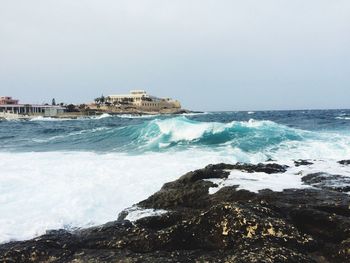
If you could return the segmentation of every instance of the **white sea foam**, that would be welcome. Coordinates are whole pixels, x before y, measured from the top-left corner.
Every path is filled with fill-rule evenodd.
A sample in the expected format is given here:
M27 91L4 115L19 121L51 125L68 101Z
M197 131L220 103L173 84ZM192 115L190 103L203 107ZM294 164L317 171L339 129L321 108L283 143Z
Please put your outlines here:
M172 119L168 119L164 120L157 120L156 122L162 134L169 135L171 136L170 141L192 140L197 139L203 136L204 132L213 132L211 133L219 132L224 130L226 125L219 123L214 123L202 122L204 123L179 121Z
M157 119L150 123L154 123L158 126L161 133L160 135L166 135L170 136L170 141L176 142L181 141L190 141L202 138L204 134L215 134L220 133L228 129L237 128L237 130L244 128L252 128L259 129L257 128L274 129L277 131L281 131L285 132L292 131L296 133L306 133L308 132L295 129L288 128L287 126L281 125L271 121L263 121L251 119L245 122L237 121L233 121L228 123L212 122L202 122L192 121L184 117L176 117L178 118L164 119L161 120ZM158 139L156 138L152 138L153 140Z
M213 152L204 152L198 151L170 153L163 154L157 153L150 153L139 156L130 156L116 153L106 154L98 154L86 152L6 153L0 153L0 242L27 239L42 234L49 229L83 227L104 223L116 219L120 211L146 198L158 190L166 182L176 179L185 172L202 167L210 163L237 161L233 158ZM193 159L194 154L197 158Z
M136 206L134 206L126 210L128 211L128 214L125 219L131 221L133 221L132 222L145 217L162 215L163 214L167 213L167 211L162 209L146 209L140 208Z
M103 113L102 115L91 117L93 119L102 119L111 117L113 116L107 113Z
M117 114L119 115L114 115L120 118L136 119L143 118L154 118L161 115L158 114L153 114L155 115L151 114L151 115L146 114L148 115L142 114L144 115L128 114Z
M30 121L66 121L73 120L75 119L69 118L55 118L49 117L39 116L37 117L31 118Z
M336 117L336 119L346 120L350 120L350 116L340 116Z

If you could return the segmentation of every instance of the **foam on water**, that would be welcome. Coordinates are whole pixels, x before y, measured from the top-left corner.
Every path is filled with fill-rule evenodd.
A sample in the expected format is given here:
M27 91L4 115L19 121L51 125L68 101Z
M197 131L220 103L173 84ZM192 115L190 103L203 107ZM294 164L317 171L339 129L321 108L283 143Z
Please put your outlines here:
M180 152L168 154L152 153L135 156L130 156L118 153L102 154L96 154L89 152L58 152L36 153L0 153L0 242L27 239L42 234L49 229L84 227L103 223L116 219L120 211L146 198L159 189L166 182L176 179L185 172L202 167L212 162L229 162L234 159L214 152L203 152L199 150L195 152ZM198 158L191 159L194 153Z
M102 115L91 117L91 119L102 119L111 117L113 116L107 113L103 113Z
M336 117L336 119L345 120L350 120L350 116L340 116Z
M130 221L132 222L144 217L155 216L161 215L167 213L167 211L162 209L145 209L135 206L125 210L128 212L128 213L125 219Z
M73 120L75 119L65 118L57 118L47 117L39 116L37 117L31 118L30 121L64 121Z
M133 119L143 119L154 118L160 116L159 114L150 115L146 114L139 115L133 114L117 114L119 115L114 115L120 118Z

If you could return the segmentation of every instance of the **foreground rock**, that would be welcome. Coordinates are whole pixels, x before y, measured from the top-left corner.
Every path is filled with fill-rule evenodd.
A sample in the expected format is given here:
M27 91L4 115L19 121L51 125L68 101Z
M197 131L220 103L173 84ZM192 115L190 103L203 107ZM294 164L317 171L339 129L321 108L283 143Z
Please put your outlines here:
M339 164L346 165L350 165L350 160L342 160L338 162Z
M134 222L126 220L128 212L121 213L118 220L101 226L72 232L62 230L49 232L41 237L28 241L8 243L0 246L0 262L7 262L214 262L350 262L350 198L342 189L326 187L317 188L324 180L314 174L303 180L316 188L310 189L290 189L279 192L265 190L255 193L244 190L237 190L236 186L225 187L210 196L208 189L216 185L205 179L218 178L227 178L230 170L237 169L247 172L284 173L288 167L276 164L258 165L236 164L237 165L220 164L207 166L203 169L188 173L173 182L165 184L161 190L138 204L140 208L168 210L165 214L142 218ZM333 180L345 179L334 177Z
M303 177L302 180L305 183L315 187L318 188L343 192L350 192L350 177L339 175L330 174L321 172L319 173L314 173Z

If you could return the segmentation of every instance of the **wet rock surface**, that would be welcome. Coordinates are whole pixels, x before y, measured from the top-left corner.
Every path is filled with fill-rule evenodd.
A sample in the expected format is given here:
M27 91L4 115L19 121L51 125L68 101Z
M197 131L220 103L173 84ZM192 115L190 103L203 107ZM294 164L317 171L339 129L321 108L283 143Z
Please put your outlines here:
M294 163L296 167L303 166L312 165L313 163L308 160L304 160L300 159L299 160L295 160Z
M350 165L350 160L342 160L338 162L339 164L346 165Z
M323 179L328 175L322 174L307 175L303 180L314 188L300 189L287 189L281 192L274 192L270 190L263 190L258 193L253 193L246 190L237 190L236 186L223 187L211 196L207 191L216 184L204 179L227 178L230 170L236 169L247 172L284 173L288 167L276 164L267 164L251 165L239 163L235 165L227 164L210 165L202 169L187 173L175 181L167 183L157 192L137 205L142 208L165 209L167 213L155 216L145 217L132 222L125 220L127 212L121 213L118 220L96 227L69 232L64 230L50 231L47 234L31 240L0 245L0 262L7 262L350 262L350 197L340 189L329 186L329 180ZM333 175L331 184L344 178Z
M327 173L319 172L321 173L314 173L303 177L302 180L305 183L317 188L332 190L342 192L350 192L350 177L340 175L336 175Z

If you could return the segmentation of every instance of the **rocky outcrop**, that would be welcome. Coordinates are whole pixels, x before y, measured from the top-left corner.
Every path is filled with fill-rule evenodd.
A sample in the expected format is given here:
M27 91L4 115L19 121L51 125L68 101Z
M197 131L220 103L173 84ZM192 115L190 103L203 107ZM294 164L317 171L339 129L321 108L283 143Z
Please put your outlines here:
M296 167L303 166L312 165L313 163L307 160L298 159L300 160L295 160L294 163Z
M350 177L339 175L335 175L327 173L320 172L318 173L314 173L303 177L302 180L303 182L312 186L318 188L337 191L342 192L350 192Z
M346 165L350 165L350 160L342 160L338 162L339 164Z
M302 189L288 189L281 192L266 190L255 193L244 190L238 190L236 186L224 187L214 194L209 194L208 189L216 185L206 179L227 178L230 170L237 169L247 172L284 173L288 167L276 164L267 164L251 165L239 163L235 165L223 164L211 165L199 170L185 174L177 180L166 184L157 193L136 205L141 208L164 209L169 212L160 215L145 217L132 222L126 220L128 212L121 213L118 220L101 226L69 232L63 230L53 231L32 240L0 245L0 262L7 262L350 262L350 199L348 195L331 187L323 187L323 175L310 175L304 178L304 182L311 184L314 188ZM333 180L345 179L333 176Z

